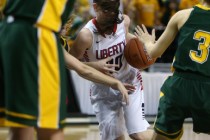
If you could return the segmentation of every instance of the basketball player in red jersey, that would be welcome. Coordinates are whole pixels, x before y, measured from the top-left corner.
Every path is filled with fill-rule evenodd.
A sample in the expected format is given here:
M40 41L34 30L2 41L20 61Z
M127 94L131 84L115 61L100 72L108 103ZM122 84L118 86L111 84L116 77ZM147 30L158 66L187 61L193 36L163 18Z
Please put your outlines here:
M148 122L145 120L144 111L144 96L142 84L142 78L139 70L132 67L127 63L123 55L123 51L125 47L127 41L135 36L129 33L128 34L128 29L130 21L129 17L121 14L119 10L120 0L93 0L93 7L96 13L96 17L90 20L83 28L78 35L73 45L70 50L70 53L74 56L79 59L83 59L87 65L91 66L119 80L124 83L128 83L133 84L137 89L129 95L129 106L124 106L121 101L121 96L119 91L114 90L107 86L100 84L93 83L91 87L91 95L90 97L93 108L99 123L99 127L102 140L124 140L124 131L126 127L129 136L133 139L138 140L142 140L148 138L148 136L145 132L149 126Z

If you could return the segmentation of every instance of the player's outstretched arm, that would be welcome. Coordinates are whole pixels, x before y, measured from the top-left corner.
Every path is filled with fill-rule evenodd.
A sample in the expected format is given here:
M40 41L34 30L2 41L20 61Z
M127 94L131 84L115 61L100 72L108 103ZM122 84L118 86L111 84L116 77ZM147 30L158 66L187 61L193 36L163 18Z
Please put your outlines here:
M112 88L120 91L123 97L123 101L127 103L125 104L128 104L128 90L132 91L135 90L135 87L129 84L124 84L124 85L118 80L104 74L93 68L89 66L84 64L74 57L69 54L64 50L64 54L66 65L69 69L75 70L80 76L88 80L102 84L112 87Z
M138 39L144 44L148 53L150 57L155 58L161 56L175 38L179 30L184 24L188 18L190 14L193 9L191 8L192 9L188 9L182 10L176 13L170 20L165 30L158 40L155 43L155 33L154 29L151 35L150 35L147 31L146 27L144 25L140 26L142 27L138 26L135 28L135 34Z

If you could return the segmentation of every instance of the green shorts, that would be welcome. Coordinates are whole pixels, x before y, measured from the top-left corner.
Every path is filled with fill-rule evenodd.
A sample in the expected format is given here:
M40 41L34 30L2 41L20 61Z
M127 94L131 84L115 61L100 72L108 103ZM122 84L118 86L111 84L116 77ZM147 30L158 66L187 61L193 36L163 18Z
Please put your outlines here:
M56 34L49 30L48 29L36 27L24 19L16 19L12 22L5 19L0 24L0 126L17 127L22 127L31 126L41 128L47 128L56 129L62 127L64 123L64 119L66 118L66 96L67 92L66 75L65 67L62 48L60 44L59 39Z
M175 138L179 137L182 133L182 129L185 118L193 118L193 131L200 133L210 133L210 78L208 77L200 76L196 74L179 72L175 72L174 74L165 81L161 89L162 96L160 97L157 117L154 128L157 133L165 136L171 138Z

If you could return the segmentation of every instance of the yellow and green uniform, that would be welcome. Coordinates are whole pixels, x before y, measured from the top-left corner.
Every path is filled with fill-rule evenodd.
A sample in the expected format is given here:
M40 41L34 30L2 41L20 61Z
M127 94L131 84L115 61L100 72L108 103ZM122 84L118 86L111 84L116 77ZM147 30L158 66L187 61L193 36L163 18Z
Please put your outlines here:
M62 25L66 21L73 6L74 0L37 0L35 1L19 0L7 1L4 7L3 14L4 12L5 18L0 23L0 126L19 127L32 126L40 128L47 128L56 129L63 126L66 115L66 96L67 92L66 75L63 53L58 34Z
M175 138L179 137L182 133L182 126L185 118L193 118L193 129L195 132L206 133L210 133L210 92L210 30L210 8L207 8L200 5L196 5L192 11L188 19L180 30L178 38L178 46L173 64L175 70L174 74L167 79L164 83L161 89L161 94L158 111L157 119L155 123L155 131L160 134L164 135L170 138Z

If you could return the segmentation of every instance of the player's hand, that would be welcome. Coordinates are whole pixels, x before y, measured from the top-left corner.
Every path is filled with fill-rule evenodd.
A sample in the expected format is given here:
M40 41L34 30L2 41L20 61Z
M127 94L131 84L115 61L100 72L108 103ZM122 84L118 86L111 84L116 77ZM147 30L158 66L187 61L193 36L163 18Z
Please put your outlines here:
M107 63L113 59L112 57L107 57L107 58L97 61L97 64L95 68L104 73L107 75L112 76L112 73L117 73L117 70L116 72L115 67L119 67L119 65L113 64L111 64Z
M124 87L129 91L132 92L136 90L135 86L132 85L127 83L123 83Z
M127 106L129 104L129 100L128 91L126 88L130 89L133 88L132 85L126 84L124 84L119 81L118 80L117 84L116 84L112 86L111 87L116 90L120 90L119 91L122 95L122 102L124 102Z
M127 106L129 103L129 96L128 95L130 90L132 92L136 90L135 86L131 85L132 84L122 83L119 81L116 86L112 86L113 89L119 90L122 95L122 102L126 104Z
M145 26L142 24L142 27L138 26L135 28L135 32L134 33L137 38L144 44L151 43L155 43L155 31L153 28L152 33L151 35L150 35L147 30Z

